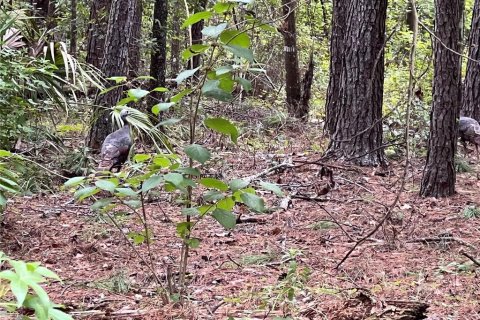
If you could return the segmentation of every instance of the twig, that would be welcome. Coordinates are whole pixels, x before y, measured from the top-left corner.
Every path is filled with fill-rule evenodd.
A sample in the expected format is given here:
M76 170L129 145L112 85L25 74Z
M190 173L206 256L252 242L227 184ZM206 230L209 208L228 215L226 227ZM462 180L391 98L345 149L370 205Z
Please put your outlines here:
M459 253L463 255L469 259L475 264L479 266L480 266L480 261L479 261L474 257L467 253L463 251L459 251L461 252Z
M276 170L286 168L292 168L296 167L292 164L285 161L281 163L272 167L268 168L265 170L259 173L244 178L242 179L249 182L249 183L262 177L269 174L270 173L275 171Z
M230 257L231 256L227 254L227 258L238 267L241 268L243 267L241 264L237 263L234 259Z
M441 242L457 242L473 250L477 250L477 248L471 244L459 238L453 237L443 237L439 236L441 237L433 237L419 238L406 241L408 243L420 243Z

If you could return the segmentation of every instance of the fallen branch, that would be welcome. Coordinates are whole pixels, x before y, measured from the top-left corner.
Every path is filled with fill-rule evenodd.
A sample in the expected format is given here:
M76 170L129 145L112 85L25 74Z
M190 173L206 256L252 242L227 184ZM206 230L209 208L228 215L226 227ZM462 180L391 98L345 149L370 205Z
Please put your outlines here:
M290 168L294 168L295 166L292 164L286 161L272 167L268 168L265 170L259 173L243 178L243 180L247 181L250 183L264 176L268 175L268 174L277 170Z
M480 266L480 261L479 261L474 257L467 253L463 251L460 251L460 254L464 255L466 257L472 261L472 262L478 266Z
M408 243L422 243L443 242L457 242L463 245L468 247L473 250L477 250L477 248L471 244L459 238L453 237L428 237L426 238L419 238L406 241Z

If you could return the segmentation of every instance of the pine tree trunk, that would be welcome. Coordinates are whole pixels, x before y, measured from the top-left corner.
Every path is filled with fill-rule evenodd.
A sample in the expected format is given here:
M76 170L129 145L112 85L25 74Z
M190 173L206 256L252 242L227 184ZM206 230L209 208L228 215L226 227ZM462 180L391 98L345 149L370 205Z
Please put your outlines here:
M306 109L301 100L302 94L301 82L298 63L298 53L296 39L296 26L295 11L297 2L294 0L282 0L282 7L285 18L283 26L280 30L284 40L284 54L286 93L286 97L287 109L290 116L300 119L306 119L308 116L308 103Z
M462 114L465 116L470 117L480 122L480 62L476 62L480 60L480 0L475 0L468 43L469 47L469 58L477 61L467 60L467 70L464 85Z
M105 57L102 62L101 70L106 77L119 76L124 76L128 74L129 66L129 51L137 9L137 0L113 0L108 22L107 34L105 44ZM97 97L95 104L99 106L95 109L94 116L95 122L90 131L88 139L88 144L91 149L98 150L106 136L112 131L112 125L109 108L116 105L122 95L123 88L117 88Z
M86 62L93 65L98 68L101 68L105 50L105 41L107 30L109 14L112 0L95 0L91 2L89 22L87 33L88 40Z
M142 20L143 10L142 1L138 0L135 13L132 31L132 35L130 40L129 55L129 73L128 71L129 78L134 78L140 76L142 73L140 60L141 56L141 42Z
M337 104L339 103L343 57L343 47L344 35L346 28L346 17L349 0L333 0L332 31L330 43L330 73L329 82L327 90L326 105L325 109L326 115L326 120L325 129L331 136L334 133L338 116L338 109Z
M433 94L433 105L430 117L430 136L428 146L427 159L422 180L420 194L424 196L443 197L453 195L455 191L455 182L456 176L454 159L457 141L458 119L461 97L461 58L456 52L460 51L461 31L461 26L463 11L463 0L435 0L435 34L437 38L434 47L434 71Z
M335 122L332 126L332 139L327 153L336 157L342 157L362 166L373 166L380 165L385 162L382 144L382 115L384 68L385 25L386 21L387 0L351 0L347 9L344 39L342 49L333 53L342 57L332 57L332 61L341 60L339 64L332 63L333 75L329 89L330 95L330 109L332 113L328 116ZM336 70L337 66L340 66L340 70Z
M77 0L71 0L71 4L70 19L71 19L70 24L70 53L73 57L77 55Z

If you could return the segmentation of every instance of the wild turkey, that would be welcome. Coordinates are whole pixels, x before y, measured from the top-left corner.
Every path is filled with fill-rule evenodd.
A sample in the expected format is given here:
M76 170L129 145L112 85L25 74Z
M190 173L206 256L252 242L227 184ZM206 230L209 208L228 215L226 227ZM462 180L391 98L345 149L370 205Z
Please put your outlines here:
M476 149L477 158L478 160L479 154L478 145L480 145L480 124L474 119L467 117L460 117L459 124L459 136L465 150L467 150L466 143L467 141L473 143Z
M125 109L121 111L120 116L124 123L123 127L108 135L105 139L102 145L101 152L101 159L102 167L106 167L102 164L108 163L111 164L109 171L112 171L113 168L117 168L117 172L119 172L123 164L127 160L130 149L132 145L132 140L131 138L129 125L127 119L128 114L128 110Z

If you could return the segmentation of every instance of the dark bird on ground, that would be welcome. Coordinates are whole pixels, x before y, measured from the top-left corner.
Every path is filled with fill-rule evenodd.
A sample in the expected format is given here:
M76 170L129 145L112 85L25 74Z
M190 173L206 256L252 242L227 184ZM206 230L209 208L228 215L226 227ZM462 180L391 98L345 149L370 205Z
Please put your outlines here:
M467 150L466 143L467 141L473 143L476 149L477 159L479 158L479 152L478 147L480 144L480 124L474 119L467 117L460 117L459 124L459 136L465 150Z
M112 164L111 165L108 171L112 171L113 168L117 168L117 172L119 172L122 166L128 158L129 152L132 145L132 139L130 133L130 128L127 119L128 114L128 110L124 109L120 112L120 116L123 121L124 125L123 127L108 135L105 139L102 145L101 152L101 158L102 168L104 163Z

